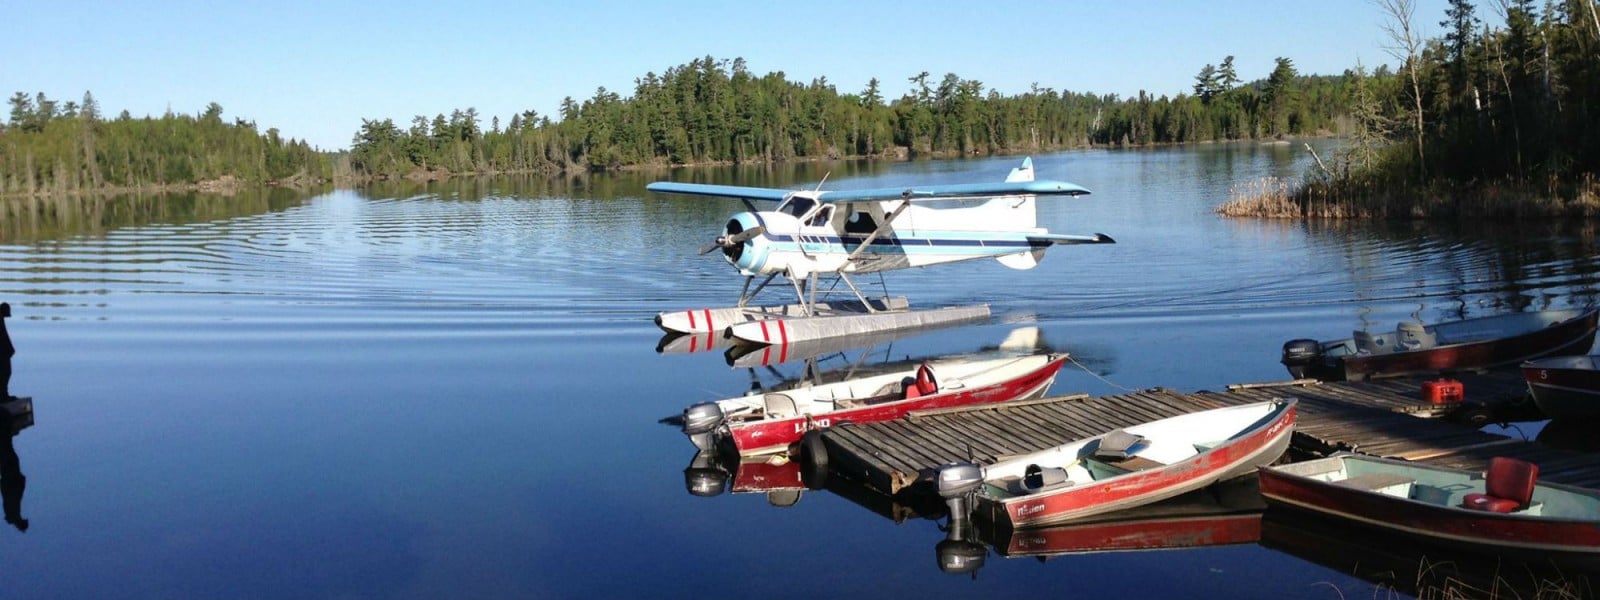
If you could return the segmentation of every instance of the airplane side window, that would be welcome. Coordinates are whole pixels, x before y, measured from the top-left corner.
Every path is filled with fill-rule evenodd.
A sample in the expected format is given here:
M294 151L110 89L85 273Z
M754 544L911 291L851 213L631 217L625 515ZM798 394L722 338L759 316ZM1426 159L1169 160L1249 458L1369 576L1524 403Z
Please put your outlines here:
M845 231L849 233L871 233L877 229L877 225L872 217L869 213L857 211L851 214L845 225Z
M826 226L831 219L834 211L832 206L824 206L815 211L814 215L807 221L807 225L812 226Z

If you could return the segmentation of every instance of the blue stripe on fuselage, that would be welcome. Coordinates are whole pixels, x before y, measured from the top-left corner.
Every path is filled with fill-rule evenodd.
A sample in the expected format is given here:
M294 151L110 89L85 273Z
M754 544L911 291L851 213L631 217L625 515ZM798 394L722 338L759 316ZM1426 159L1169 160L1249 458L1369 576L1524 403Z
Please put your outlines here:
M957 238L902 238L895 236L888 236L874 239L868 251L877 251L881 248L900 248L906 250L913 250L919 248L953 248L992 249L1001 248L1019 252L1029 249L1049 247L1051 242L1042 240L1036 241L1024 239L1003 240L990 238L961 239ZM803 242L794 235L769 234L762 235L773 243L792 244L797 245L803 243L808 247L825 246L835 246L845 250L852 250L865 240L867 236L803 236Z

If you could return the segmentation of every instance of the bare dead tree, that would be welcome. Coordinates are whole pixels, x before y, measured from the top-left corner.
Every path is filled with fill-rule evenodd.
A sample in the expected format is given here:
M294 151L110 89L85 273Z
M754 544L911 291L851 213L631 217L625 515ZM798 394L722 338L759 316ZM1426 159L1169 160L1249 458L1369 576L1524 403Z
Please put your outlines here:
M1600 11L1597 11L1596 5L1597 3L1593 0L1589 1L1591 2L1586 3L1590 13L1592 22L1593 22L1596 32L1597 37L1600 37Z
M1510 114L1515 149L1517 170L1519 174L1523 171L1522 142L1520 127L1521 121L1518 117L1516 99L1506 68L1505 53L1499 43L1493 45L1492 55L1504 86ZM1504 22L1509 20L1510 5L1507 0L1495 0L1493 4L1499 18ZM1490 39L1490 35L1486 34L1486 40ZM1516 65L1518 69L1524 65Z
M1415 29L1412 22L1415 6L1414 0L1374 0L1390 19L1382 27L1392 43L1384 48L1393 57L1404 62L1409 77L1414 104L1413 109L1413 129L1420 173L1426 174L1424 146L1424 115L1420 84L1420 69L1422 40L1420 35Z

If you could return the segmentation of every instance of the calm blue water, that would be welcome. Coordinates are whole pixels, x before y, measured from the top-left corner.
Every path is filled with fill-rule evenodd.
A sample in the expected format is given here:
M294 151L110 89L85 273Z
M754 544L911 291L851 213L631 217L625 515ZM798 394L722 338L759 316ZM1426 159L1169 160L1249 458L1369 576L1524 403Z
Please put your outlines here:
M741 282L719 256L695 256L739 203L647 195L642 186L663 174L625 174L560 181L488 180L322 193L110 200L87 206L0 200L0 299L14 304L9 330L18 350L11 390L36 399L36 424L13 439L28 483L22 508L29 530L0 529L0 598L862 597L1372 597L1374 585L1287 552L1250 544L1172 552L1071 556L1044 562L991 555L976 578L940 573L933 548L945 535L931 520L891 521L834 493L810 490L792 507L774 508L763 494L689 495L683 474L693 451L677 430L655 422L689 404L744 392L753 374L726 366L720 354L660 355L651 316L662 310L726 304ZM884 357L931 356L993 346L1017 325L1032 325L1090 370L1064 370L1053 391L1101 394L1158 385L1188 391L1287 377L1276 360L1283 340L1330 336L1415 316L1432 320L1592 302L1597 269L1590 230L1557 226L1307 224L1225 220L1212 214L1234 186L1262 176L1297 176L1310 158L1295 146L1219 145L1134 151L1084 151L1034 157L1039 177L1074 181L1095 191L1090 197L1042 202L1040 223L1059 233L1107 232L1119 245L1056 248L1035 271L1014 271L986 262L890 274L889 285L921 306L989 302L995 322L902 339L873 350ZM672 179L773 186L878 187L913 181L1000 180L1018 158L938 162L812 165L674 172Z

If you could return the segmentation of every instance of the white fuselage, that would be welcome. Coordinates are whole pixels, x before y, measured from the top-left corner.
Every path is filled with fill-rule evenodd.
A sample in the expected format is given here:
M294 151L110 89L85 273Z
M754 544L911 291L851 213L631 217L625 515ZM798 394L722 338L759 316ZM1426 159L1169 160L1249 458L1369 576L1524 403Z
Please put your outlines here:
M901 201L866 201L831 204L818 202L804 192L795 192L774 211L737 213L729 223L728 234L763 226L762 233L723 251L728 260L745 275L782 274L801 277L814 273L863 273L1023 254L1035 255L1021 263L1030 267L1051 243L1029 240L1027 236L1045 232L1035 226L1035 198L1030 195L922 202L904 208L875 239L872 234L900 207ZM870 245L857 252L870 239Z

